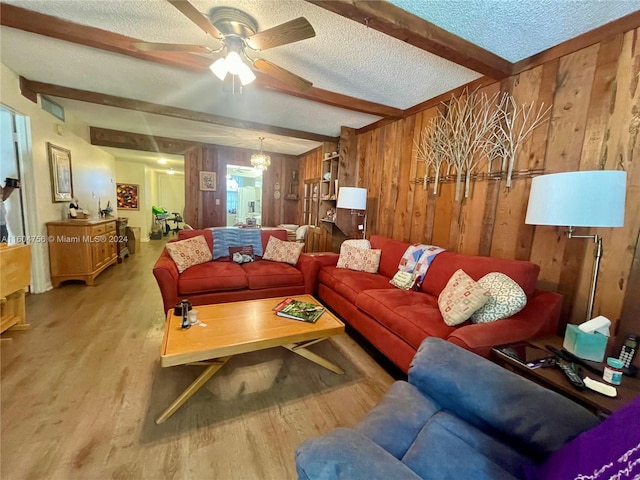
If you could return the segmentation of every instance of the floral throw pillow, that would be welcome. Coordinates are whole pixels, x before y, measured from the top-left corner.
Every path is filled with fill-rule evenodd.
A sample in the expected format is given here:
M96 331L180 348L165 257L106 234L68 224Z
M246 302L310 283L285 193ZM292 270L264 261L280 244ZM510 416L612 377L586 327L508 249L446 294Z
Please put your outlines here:
M212 253L203 235L199 235L185 240L167 243L166 248L169 254L177 266L179 273L181 273L188 268L212 260Z
M486 323L509 317L519 312L526 306L527 300L526 294L520 286L512 279L503 273L497 272L491 272L478 280L478 284L489 291L490 295L487 303L471 315L472 323Z
M481 286L465 273L462 269L458 269L451 277L446 286L440 294L438 299L438 303L440 311L446 324L450 326L455 326L460 324L470 318L473 313L489 301L489 291Z
M341 268L370 273L377 273L379 266L381 253L381 249L371 249L359 248L343 244L336 268Z
M271 236L269 240L262 258L263 260L267 260L288 263L292 265L296 265L304 247L304 243L282 241L275 237Z

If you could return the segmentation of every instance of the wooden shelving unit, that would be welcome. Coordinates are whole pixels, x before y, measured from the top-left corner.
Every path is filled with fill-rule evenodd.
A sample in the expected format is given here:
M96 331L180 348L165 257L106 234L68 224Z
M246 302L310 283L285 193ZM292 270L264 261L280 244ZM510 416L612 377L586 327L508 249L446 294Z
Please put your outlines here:
M322 161L322 175L320 185L321 186L320 195L321 202L320 209L320 220L325 227L332 230L335 223L335 217L337 213L336 205L337 199L338 187L337 183L339 162L339 154L326 156Z

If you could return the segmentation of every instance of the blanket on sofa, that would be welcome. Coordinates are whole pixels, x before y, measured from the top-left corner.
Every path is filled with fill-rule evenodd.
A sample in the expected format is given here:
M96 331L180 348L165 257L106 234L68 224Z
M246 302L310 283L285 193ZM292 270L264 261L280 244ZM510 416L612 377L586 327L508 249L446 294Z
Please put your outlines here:
M408 247L400 260L398 267L399 271L409 273L413 275L414 282L413 287L419 289L430 265L438 254L447 250L438 246L419 244L413 244Z
M229 256L229 247L235 247L251 245L255 256L263 256L263 250L260 229L245 229L234 227L212 227L213 239L213 260L223 257Z

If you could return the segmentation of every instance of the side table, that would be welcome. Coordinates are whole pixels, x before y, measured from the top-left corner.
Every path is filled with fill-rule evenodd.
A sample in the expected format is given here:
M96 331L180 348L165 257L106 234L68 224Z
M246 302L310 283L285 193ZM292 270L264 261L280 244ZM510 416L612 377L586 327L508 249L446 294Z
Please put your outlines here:
M640 394L640 378L623 376L622 383L616 387L618 393L617 397L609 397L588 389L578 390L573 387L559 368L540 368L532 369L492 349L492 360L504 367L546 388L550 389L567 397L599 415L607 415L629 403ZM562 350L563 339L559 337L548 337L544 338L531 340L528 343L543 350L547 344ZM604 381L597 375L583 368L583 375L598 381Z

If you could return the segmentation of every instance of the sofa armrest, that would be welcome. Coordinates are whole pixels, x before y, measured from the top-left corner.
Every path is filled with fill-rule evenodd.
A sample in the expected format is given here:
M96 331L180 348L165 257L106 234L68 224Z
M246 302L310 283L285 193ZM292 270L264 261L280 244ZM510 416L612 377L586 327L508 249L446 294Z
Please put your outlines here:
M472 324L460 327L450 334L447 340L466 349L483 356L488 357L492 348L496 346L523 341L533 338L554 335L558 324L562 302L562 295L553 292L543 291L537 291L528 302L524 309L511 317L488 323Z
M175 263L165 248L153 267L153 274L157 282L161 292L165 313L174 307L178 300L178 281L179 275L177 267Z
M302 272L305 286L305 293L311 295L315 292L315 288L319 269L320 269L320 264L315 257L308 254L302 253L299 258L295 268Z
M336 266L339 258L339 254L330 252L324 252L322 253L313 253L307 254L312 256L319 261L321 268L325 266Z
M296 468L299 480L366 479L396 479L417 480L421 478L400 461L368 438L351 429L339 428L322 437L307 440L296 450Z
M410 366L408 381L442 407L484 431L493 430L499 432L507 440L540 461L576 435L598 424L598 418L573 401L511 372L471 352L438 338L428 337L420 346Z

